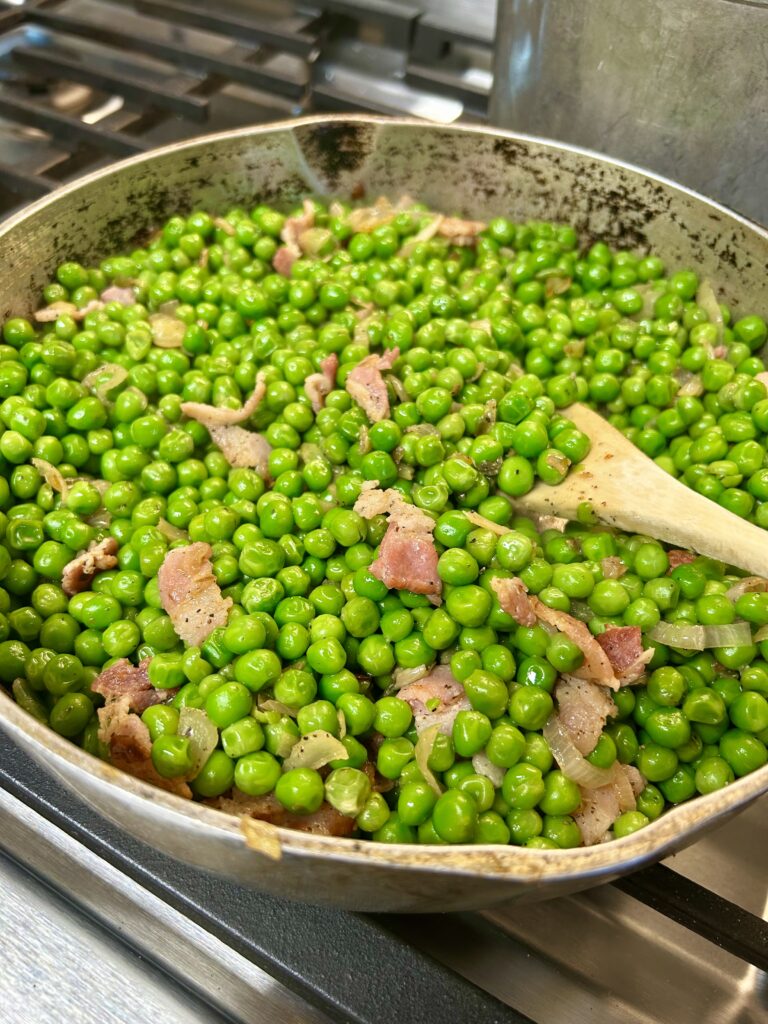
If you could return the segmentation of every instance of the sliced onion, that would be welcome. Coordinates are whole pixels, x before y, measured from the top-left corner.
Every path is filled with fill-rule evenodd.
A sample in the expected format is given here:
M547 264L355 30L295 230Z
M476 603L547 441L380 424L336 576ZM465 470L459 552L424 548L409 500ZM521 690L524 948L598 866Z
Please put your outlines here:
M487 433L496 422L497 408L496 400L491 399L485 404L483 412L477 423L476 432L478 435Z
M768 588L768 580L762 577L756 576L742 578L729 588L725 595L731 602L735 602L746 593L765 592Z
M184 530L173 525L165 519L161 517L157 525L158 531L171 541L178 540L188 540L188 533Z
M697 374L682 370L677 370L674 375L680 386L677 393L678 397L683 397L688 396L697 397L704 393L704 386L701 377Z
M598 768L586 760L575 745L567 729L557 714L553 713L546 722L542 731L557 764L564 775L586 789L596 789L613 782L613 774L611 770Z
M721 310L710 282L705 279L701 283L696 294L696 302L708 315L710 321L717 326L717 341L721 342L723 331L723 318Z
M88 523L86 524L99 528L107 528L111 525L112 517L110 513L105 508L100 508L84 520Z
M623 576L627 571L627 567L623 560L617 556L608 556L601 559L601 571L605 579L614 579Z
M375 228L389 223L395 217L395 209L387 197L383 196L377 199L372 207L357 208L351 212L347 218L347 226L354 232L371 232Z
M674 623L660 622L648 634L651 640L679 649L701 651L707 648L718 647L736 647L747 646L753 642L750 625L746 622L739 622L727 625L711 625L705 626L681 622Z
M545 460L548 466L557 472L566 474L571 464L571 460L567 456L560 452L553 449L546 455Z
M299 245L303 253L307 256L314 258L319 257L327 246L329 242L332 242L334 237L331 231L327 229L316 227L311 227L301 232L298 239Z
M276 712L281 716L285 716L293 718L297 718L297 709L289 707L283 703L272 698L262 698L260 694L257 697L256 705L259 711L266 712Z
M128 372L126 368L113 363L106 363L87 374L82 381L83 386L90 389L101 402L107 402L108 393L121 384L128 378Z
M490 335L492 331L491 323L489 319L479 319L470 322L470 328L481 330Z
M594 617L594 613L587 602L576 599L571 601L570 615L581 621L587 623Z
M34 457L30 460L32 464L44 478L46 483L56 492L60 493L62 497L62 501L65 501L68 493L68 483L57 468L45 460Z
M120 305L128 307L136 304L136 296L133 288L131 287L113 284L101 292L100 299L103 303L116 302Z
M435 744L436 738L440 730L439 724L435 724L423 730L418 737L414 753L416 763L426 782L438 796L442 794L442 788L427 763Z
M499 536L512 532L509 528L505 527L490 520L476 512L469 510L463 510L466 518L472 523L477 526L488 530Z
M196 776L206 762L217 745L219 736L218 730L203 710L185 706L180 712L177 732L179 736L188 738L192 760L191 777Z
M615 786L617 793L620 808L622 812L628 811L636 809L636 799L632 786L623 765L616 761L609 772L612 775L611 784Z
M150 316L149 321L152 328L154 346L160 348L165 349L180 348L187 328L186 324L172 316L162 312L158 312Z
M437 234L444 219L442 215L437 215L416 233L407 240L398 252L398 256L404 258L408 258L412 253L418 244L431 240Z
M392 387L393 391L399 402L404 402L408 401L408 395L399 377L394 374L386 374L385 379Z
M494 764L490 760L485 752L479 752L472 757L472 765L476 773L489 779L493 784L495 788L500 788L507 770Z
M372 447L367 427L364 425L360 427L358 444L360 452L363 455L367 454L371 451Z
M545 289L545 298L552 298L563 294L569 290L573 282L571 277L563 275L551 275L546 278Z
M214 225L226 234L230 236L234 236L236 232L235 227L223 217L216 217L213 221Z
M753 638L753 643L759 643L768 638L768 624L767 624L760 627L755 634Z
M339 725L339 737L342 741L347 734L347 725L345 715L341 709L337 709L337 717Z
M348 760L348 751L341 741L325 730L316 730L300 738L293 746L283 763L284 770L288 771L297 768L308 768L316 770L326 765L333 760Z
M420 437L430 435L439 435L440 433L439 429L434 424L426 423L421 423L406 427L405 433Z
M392 692L396 692L408 685L421 679L428 675L431 670L431 666L425 665L422 665L411 668L405 669L396 669L393 674L393 682L391 688Z
M355 311L355 316L358 321L366 321L376 310L374 303L365 303Z

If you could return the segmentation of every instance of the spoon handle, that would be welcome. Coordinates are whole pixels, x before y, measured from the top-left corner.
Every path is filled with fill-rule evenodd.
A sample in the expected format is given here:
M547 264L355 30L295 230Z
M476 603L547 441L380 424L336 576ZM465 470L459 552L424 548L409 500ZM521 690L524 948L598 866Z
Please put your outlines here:
M570 519L578 519L579 507L587 503L600 520L626 531L640 533L692 550L762 576L768 576L768 538L764 530L746 521L692 490L666 473L599 415L581 404L574 404L565 413L593 441L590 453L557 487L539 484L518 502L524 512L561 516Z

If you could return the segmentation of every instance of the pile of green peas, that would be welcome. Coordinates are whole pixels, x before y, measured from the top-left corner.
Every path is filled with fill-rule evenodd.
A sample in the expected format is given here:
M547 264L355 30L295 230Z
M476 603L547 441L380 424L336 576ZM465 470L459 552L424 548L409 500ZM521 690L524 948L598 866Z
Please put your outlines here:
M43 298L84 308L111 284L134 287L134 305L112 301L76 320L64 307L55 321L40 326L20 317L5 322L0 356L0 678L25 710L97 756L109 756L100 740L95 677L116 658L147 659L152 685L176 694L144 712L155 769L166 778L188 778L192 762L191 742L177 731L183 707L202 708L219 733L219 744L190 783L197 799L273 794L290 813L311 814L326 802L354 818L357 834L385 842L517 844L543 848L579 846L580 789L557 769L541 729L554 708L557 675L578 669L584 655L564 634L519 625L500 608L490 584L495 576L518 576L546 605L577 615L595 634L612 625L638 625L654 651L646 685L620 690L616 709L588 760L600 767L633 763L648 781L636 808L615 821L614 836L630 834L676 803L719 788L766 763L768 732L768 640L695 654L654 643L646 636L658 622L768 625L768 594L725 595L737 574L705 557L672 570L662 544L583 522L541 532L513 506L539 479L554 485L589 452L589 439L558 411L577 399L594 403L661 465L731 509L762 523L767 392L755 376L766 329L759 317L723 318L727 357L698 364L718 329L694 301L699 282L688 270L666 277L661 262L596 245L580 256L575 231L565 226L494 219L473 246L456 247L437 237L397 253L431 216L418 204L365 235L317 204L318 257L297 260L288 279L271 270L285 215L264 206L171 218L146 246L92 268L64 262ZM434 518L444 603L386 588L369 570L387 526L383 516L365 520L352 509L365 481L394 488ZM182 645L161 603L156 576L168 550L189 540L211 544L214 578L233 603L229 621L197 648ZM392 690L396 671L447 662L471 703L434 742L426 764L442 790L438 795L418 766L412 708ZM249 424L271 444L268 483L252 469L232 468L201 426L180 413L183 400L239 408L262 369L268 378L267 395ZM387 419L372 425L342 387L346 375L369 351L398 346L400 394ZM90 590L69 598L61 589L61 570L76 554L109 534L119 542L118 567L97 575ZM319 729L338 737L348 754L321 770L281 767L298 738ZM315 414L302 385L330 352L339 356L338 383ZM150 316L166 304L186 327L181 348L156 348ZM83 378L106 363L125 368L127 379L95 394ZM676 398L674 371L701 372L705 398ZM72 481L63 500L30 461L47 460ZM468 509L509 530L502 535L469 522ZM499 786L472 764L480 753L499 771ZM641 318L646 284L658 289L651 318ZM742 470L744 489L720 472L724 460ZM616 579L603 560L621 557L628 571ZM386 783L372 786L368 761Z

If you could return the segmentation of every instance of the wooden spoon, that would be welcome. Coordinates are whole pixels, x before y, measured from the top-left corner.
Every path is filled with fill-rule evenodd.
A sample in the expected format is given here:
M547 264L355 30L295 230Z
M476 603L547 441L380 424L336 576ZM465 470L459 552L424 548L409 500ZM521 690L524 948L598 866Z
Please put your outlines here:
M575 404L563 411L577 427L591 438L592 446L588 456L572 470L561 484L554 486L539 483L518 502L522 511L539 515L551 515L576 520L580 506L587 502L598 519L628 532L641 533L725 562L758 575L768 577L768 537L764 530L744 520L690 489L665 472L598 414L581 404Z

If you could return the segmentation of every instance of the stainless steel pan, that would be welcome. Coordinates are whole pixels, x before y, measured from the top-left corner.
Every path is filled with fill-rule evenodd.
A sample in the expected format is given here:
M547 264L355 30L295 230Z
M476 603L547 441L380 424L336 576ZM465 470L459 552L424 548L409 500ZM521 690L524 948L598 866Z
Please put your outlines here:
M740 310L761 311L768 268L768 234L737 215L661 178L580 150L507 133L365 117L314 118L215 135L155 151L91 175L33 205L0 227L0 316L27 313L38 304L39 290L63 259L90 262L130 246L132 240L170 214L200 206L215 210L261 200L286 206L308 193L344 197L361 185L369 196L410 194L438 208L480 218L496 215L572 222L586 238L603 238L622 248L654 249L672 266L692 266L717 284L719 296ZM477 908L506 900L533 901L579 890L612 879L683 847L768 791L768 766L721 791L680 806L633 836L592 848L563 851L541 851L512 848L387 846L257 826L259 851L247 847L237 819L163 793L91 757L28 717L8 696L0 692L0 724L7 734L104 815L165 853L255 887L297 899L363 911L442 911Z

